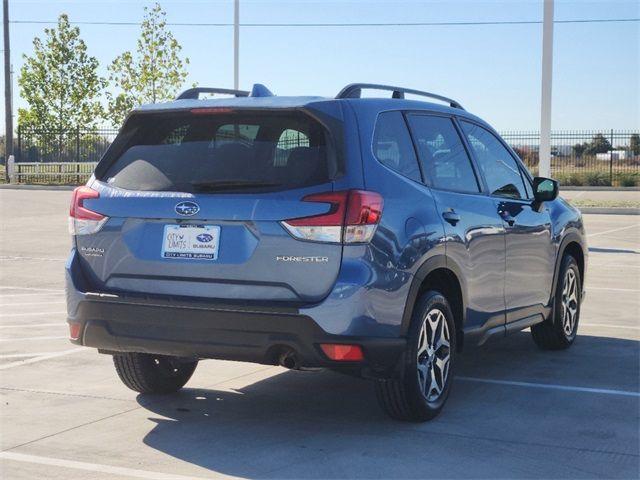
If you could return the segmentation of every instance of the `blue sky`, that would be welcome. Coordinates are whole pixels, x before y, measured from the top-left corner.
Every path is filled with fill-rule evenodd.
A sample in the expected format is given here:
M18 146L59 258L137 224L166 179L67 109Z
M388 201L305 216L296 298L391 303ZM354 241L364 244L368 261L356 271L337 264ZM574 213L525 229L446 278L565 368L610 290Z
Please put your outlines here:
M354 27L241 27L240 56L240 85L248 89L254 81L266 84L277 95L305 94L334 96L345 84L358 81L395 84L439 93L456 99L468 109L490 122L499 130L535 130L539 129L542 25ZM552 129L640 129L640 22L622 23L555 24ZM509 1L299 0L241 0L241 23L440 22L542 20L543 1ZM190 60L188 84L230 87L233 81L233 27L175 26L171 28ZM72 21L140 21L147 1L49 1L10 0L10 19L54 21L60 13L67 13ZM86 25L79 27L90 52L101 62L101 73L106 75L106 65L125 49L135 49L139 27ZM573 1L556 0L555 20L579 19L640 18L640 4L637 0ZM160 1L170 22L233 22L233 0L208 1L198 0ZM16 81L24 53L31 54L33 36L42 36L45 25L11 24L12 60L14 67L14 105L23 107Z

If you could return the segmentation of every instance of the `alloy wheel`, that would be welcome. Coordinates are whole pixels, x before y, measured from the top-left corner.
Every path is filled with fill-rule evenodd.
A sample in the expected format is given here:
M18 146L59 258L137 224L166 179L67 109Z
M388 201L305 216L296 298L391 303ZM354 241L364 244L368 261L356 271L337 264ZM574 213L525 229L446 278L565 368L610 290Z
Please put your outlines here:
M450 362L450 336L449 327L444 313L438 308L430 309L424 319L420 330L417 357L418 380L423 396L430 402L436 401L442 394L445 388L448 377Z
M573 334L577 318L578 302L578 285L576 274L572 269L568 269L565 275L562 293L562 325L564 333L568 337Z

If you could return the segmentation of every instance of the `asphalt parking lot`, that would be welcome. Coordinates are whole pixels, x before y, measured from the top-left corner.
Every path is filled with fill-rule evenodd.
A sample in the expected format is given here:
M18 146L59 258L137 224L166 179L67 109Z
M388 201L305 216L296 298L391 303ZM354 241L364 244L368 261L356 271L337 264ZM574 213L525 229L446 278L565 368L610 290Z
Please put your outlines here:
M59 479L139 478L170 479L234 477L269 478L639 478L640 474L640 216L584 215L589 235L590 261L578 339L570 351L540 352L525 332L493 341L481 348L468 348L459 359L457 377L448 405L436 420L426 424L400 423L387 419L377 406L371 383L328 372L291 372L278 367L218 361L202 361L188 387L178 394L149 398L127 390L117 378L110 357L72 345L66 339L63 268L70 241L66 228L69 191L0 190L0 394L1 398L0 471L2 479L54 478Z

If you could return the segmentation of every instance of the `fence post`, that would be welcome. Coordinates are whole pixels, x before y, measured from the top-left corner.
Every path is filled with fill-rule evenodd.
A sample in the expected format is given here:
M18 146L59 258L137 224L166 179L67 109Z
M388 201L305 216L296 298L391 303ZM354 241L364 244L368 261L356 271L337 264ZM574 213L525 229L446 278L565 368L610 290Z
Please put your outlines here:
M9 184L14 183L15 179L15 160L14 155L9 155L8 159L7 160L7 172L8 176L7 180Z
M23 160L22 159L21 152L22 154L22 129L21 125L18 125L17 131L18 137L18 145L17 156L19 161Z
M80 162L80 132L79 125L76 129L76 162Z
M614 147L613 145L614 141L613 136L614 138L613 128L610 132L610 142L611 146L610 153L610 186L613 186L613 165Z

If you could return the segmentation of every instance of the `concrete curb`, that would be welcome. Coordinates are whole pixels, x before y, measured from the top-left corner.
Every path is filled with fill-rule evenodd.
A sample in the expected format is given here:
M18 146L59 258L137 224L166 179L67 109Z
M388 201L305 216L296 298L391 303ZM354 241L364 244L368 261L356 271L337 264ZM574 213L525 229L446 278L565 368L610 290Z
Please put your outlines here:
M0 189L13 190L52 190L71 191L76 188L76 186L62 185L33 185L11 184L0 184Z
M578 207L582 214L593 214L616 215L640 215L640 208L606 207Z
M559 191L610 191L619 192L636 191L640 191L640 186L624 187L611 187L603 186L605 187L593 186L561 186Z

